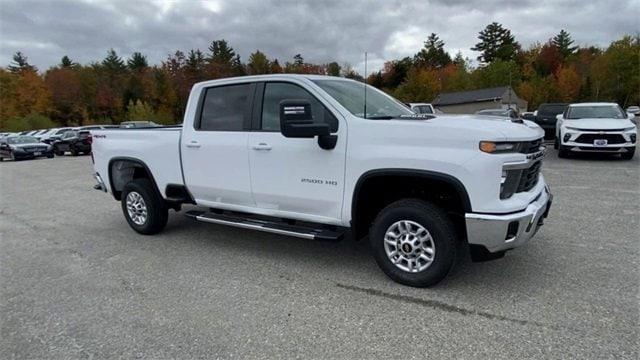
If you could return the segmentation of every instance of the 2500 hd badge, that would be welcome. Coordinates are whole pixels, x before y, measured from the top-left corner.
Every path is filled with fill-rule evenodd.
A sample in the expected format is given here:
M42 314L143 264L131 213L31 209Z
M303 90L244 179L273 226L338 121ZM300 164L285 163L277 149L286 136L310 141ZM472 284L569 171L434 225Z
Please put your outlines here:
M318 184L322 184L336 186L338 185L338 182L334 180L313 179L308 178L302 178L301 181L303 183Z

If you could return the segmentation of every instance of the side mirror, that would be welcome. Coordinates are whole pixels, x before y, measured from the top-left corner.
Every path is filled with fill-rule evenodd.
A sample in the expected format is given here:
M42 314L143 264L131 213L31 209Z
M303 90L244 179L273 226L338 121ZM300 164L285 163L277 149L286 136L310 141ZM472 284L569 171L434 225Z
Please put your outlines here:
M633 120L635 117L636 116L632 113L627 113L627 117L629 120Z
M556 114L556 119L559 120L563 120L563 114L558 114L557 116Z
M337 141L337 135L332 135L329 124L314 122L312 115L311 106L310 102L306 100L290 99L286 99L279 102L281 132L285 137L292 138L311 138L318 137L318 144L322 149L329 150L335 148Z

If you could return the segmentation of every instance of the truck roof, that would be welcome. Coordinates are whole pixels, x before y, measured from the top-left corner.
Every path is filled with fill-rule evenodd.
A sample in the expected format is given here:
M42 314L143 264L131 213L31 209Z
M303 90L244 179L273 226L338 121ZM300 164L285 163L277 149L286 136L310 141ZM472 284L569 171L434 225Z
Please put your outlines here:
M268 74L264 75L258 75L244 76L224 78L204 81L195 84L195 86L205 86L222 82L226 82L243 81L264 81L269 80L296 79L319 80L327 80L350 81L356 81L351 79L340 77L324 75L306 74Z

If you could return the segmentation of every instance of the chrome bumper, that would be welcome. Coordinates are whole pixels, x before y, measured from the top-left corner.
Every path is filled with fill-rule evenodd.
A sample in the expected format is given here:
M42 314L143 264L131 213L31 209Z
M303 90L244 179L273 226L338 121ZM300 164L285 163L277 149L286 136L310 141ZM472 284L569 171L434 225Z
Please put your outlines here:
M546 186L544 189L533 202L529 204L525 210L516 213L506 214L487 214L469 213L465 214L467 236L469 244L480 245L484 246L491 253L514 248L522 245L534 236L538 229L543 223L543 219L547 217L553 197L548 188Z
M107 192L107 189L105 184L101 177L98 173L94 173L93 176L97 183L93 187L94 189L104 191L102 192Z

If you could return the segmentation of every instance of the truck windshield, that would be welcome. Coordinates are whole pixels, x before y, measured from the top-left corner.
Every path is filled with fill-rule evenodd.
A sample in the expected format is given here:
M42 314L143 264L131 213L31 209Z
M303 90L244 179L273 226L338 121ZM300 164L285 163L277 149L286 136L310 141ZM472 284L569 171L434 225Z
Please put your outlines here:
M625 113L616 105L597 105L595 106L573 106L569 108L568 115L567 119L595 118L603 118L624 119L626 118Z
M364 113L364 84L355 81L335 80L312 80L315 83L354 115L362 118L375 119L389 119L399 117L403 115L408 116L415 115L412 111L396 100L377 89L367 84L366 117Z

